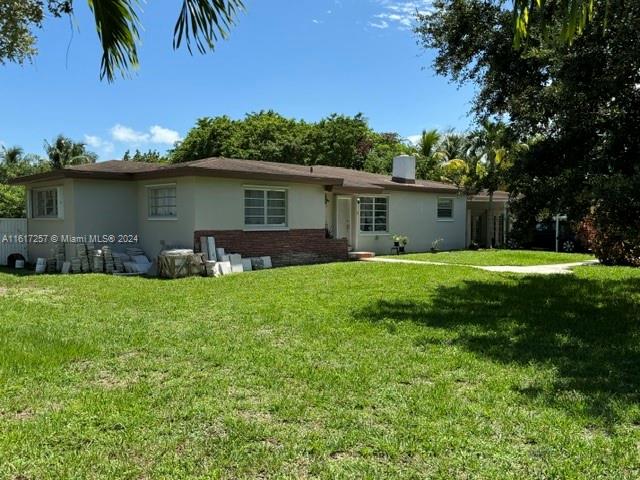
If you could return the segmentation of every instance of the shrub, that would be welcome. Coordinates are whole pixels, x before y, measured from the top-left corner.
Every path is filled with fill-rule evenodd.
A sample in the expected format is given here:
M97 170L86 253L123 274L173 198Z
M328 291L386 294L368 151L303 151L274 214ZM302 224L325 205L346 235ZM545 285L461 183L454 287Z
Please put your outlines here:
M580 227L580 233L601 263L608 265L617 265L640 266L640 231L637 224L621 224L613 222L610 216L603 212L597 210L584 219Z

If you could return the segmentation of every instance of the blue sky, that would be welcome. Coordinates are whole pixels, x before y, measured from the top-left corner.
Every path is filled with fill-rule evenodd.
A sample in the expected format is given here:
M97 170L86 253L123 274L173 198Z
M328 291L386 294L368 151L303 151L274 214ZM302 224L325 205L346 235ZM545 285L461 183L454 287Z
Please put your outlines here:
M170 44L180 1L148 0L140 16L144 25L139 53L142 66L128 79L118 79L113 85L99 79L100 48L85 1L77 1L74 32L67 19L48 19L39 34L39 53L32 65L0 65L0 142L6 146L20 145L28 152L43 154L42 143L60 133L87 142L102 160L120 157L126 149L157 149L164 152L177 139L183 137L199 117L225 114L238 119L248 112L271 108L286 116L314 121L334 112L349 114L364 113L376 131L396 131L406 138L417 134L424 128L465 128L470 124L468 114L472 88L460 89L434 74L430 66L434 53L420 51L409 27L413 10L427 8L427 1L373 0L245 0L247 8L227 41L220 42L214 53L190 56L185 49L174 53Z

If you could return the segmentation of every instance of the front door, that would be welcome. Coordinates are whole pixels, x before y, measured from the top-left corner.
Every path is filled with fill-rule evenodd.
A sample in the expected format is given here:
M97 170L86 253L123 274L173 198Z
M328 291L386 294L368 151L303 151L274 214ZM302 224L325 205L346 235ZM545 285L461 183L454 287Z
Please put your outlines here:
M347 239L351 246L351 227L352 205L352 199L349 197L337 197L336 206L336 238L341 239Z

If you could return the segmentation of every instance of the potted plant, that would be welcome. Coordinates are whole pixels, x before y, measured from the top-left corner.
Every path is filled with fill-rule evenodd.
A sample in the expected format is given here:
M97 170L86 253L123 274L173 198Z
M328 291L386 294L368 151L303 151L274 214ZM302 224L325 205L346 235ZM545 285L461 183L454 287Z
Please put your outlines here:
M404 236L402 236L402 238L400 240L400 253L405 253L405 248L408 242L408 237Z
M393 237L394 247L397 248L398 253L405 253L405 248L408 242L408 237L402 235L394 234Z

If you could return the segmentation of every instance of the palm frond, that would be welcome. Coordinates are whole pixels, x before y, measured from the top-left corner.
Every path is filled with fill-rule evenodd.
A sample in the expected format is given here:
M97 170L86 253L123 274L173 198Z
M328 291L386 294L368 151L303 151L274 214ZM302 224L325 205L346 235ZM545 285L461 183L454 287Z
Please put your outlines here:
M236 17L240 11L244 10L243 0L184 0L174 31L173 49L179 49L184 38L188 52L192 54L192 42L200 53L204 53L208 50L213 50L215 43L220 38L225 39L228 35L229 29L234 25Z
M138 67L137 43L139 39L139 18L134 8L139 5L139 0L88 0L88 4L94 15L98 34L103 50L101 65L101 78L106 77L109 82L114 80L116 71L122 72L123 76L131 69Z

